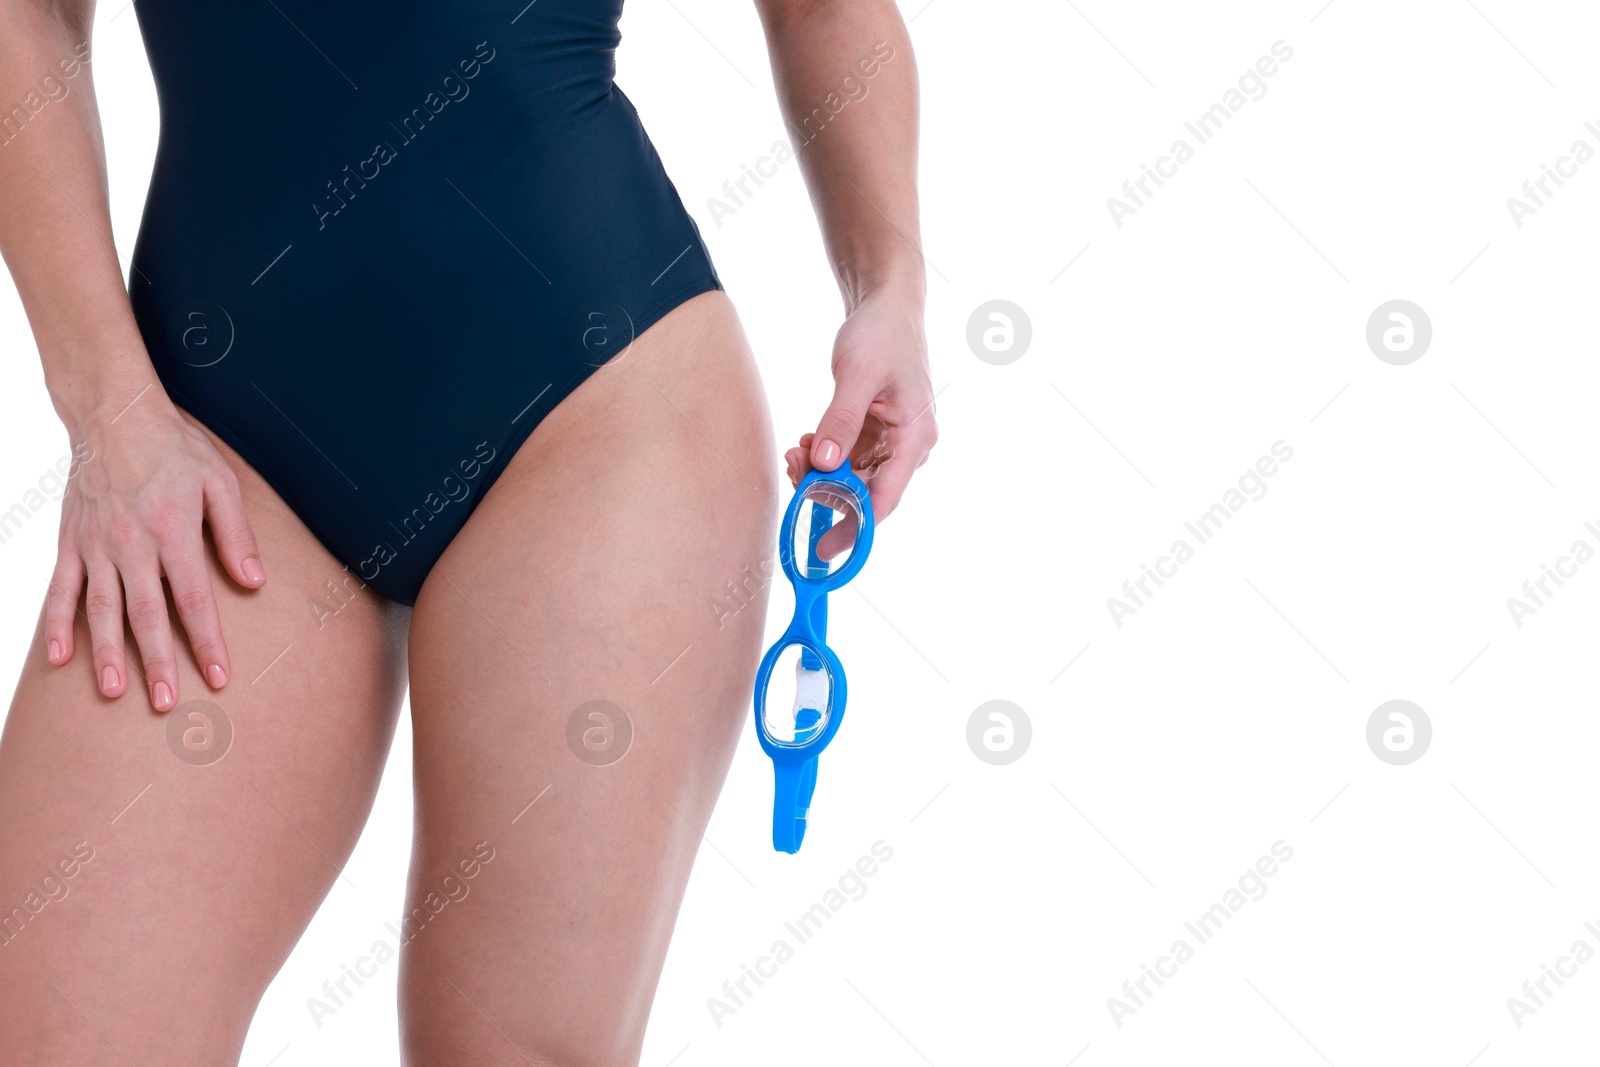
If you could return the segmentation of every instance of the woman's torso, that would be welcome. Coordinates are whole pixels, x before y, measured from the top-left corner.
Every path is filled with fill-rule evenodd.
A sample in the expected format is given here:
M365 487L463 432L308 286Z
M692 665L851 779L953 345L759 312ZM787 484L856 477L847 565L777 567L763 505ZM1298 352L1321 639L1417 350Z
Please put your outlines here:
M453 517L414 541L404 521L452 470L491 451L484 487L539 419L609 357L679 301L720 284L700 238L627 98L613 83L621 0L367 4L274 0L239 5L189 0L143 0L136 6L162 106L160 144L134 257L130 293L151 357L170 394L240 450L351 569L387 537L415 566L387 595L411 594L470 506L441 509Z

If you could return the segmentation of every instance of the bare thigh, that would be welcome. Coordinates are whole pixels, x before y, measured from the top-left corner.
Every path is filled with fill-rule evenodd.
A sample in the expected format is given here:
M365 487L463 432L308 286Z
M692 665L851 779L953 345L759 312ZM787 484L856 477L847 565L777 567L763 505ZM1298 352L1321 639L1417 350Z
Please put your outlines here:
M758 582L777 526L777 461L766 404L745 338L726 296L714 291L681 305L555 409L517 454L429 577L416 606L410 642L417 818L401 979L402 1041L409 1064L635 1064L646 1020L690 869L748 710L767 595ZM748 590L740 611L715 610L731 583Z
M235 676L222 691L210 690L180 639L179 705L165 716L153 713L136 684L118 701L102 697L94 684L88 629L80 607L74 660L59 669L47 664L37 629L0 742L0 1064L160 1064L178 1067L235 1063L255 1006L347 859L370 810L403 693L406 610L354 587L332 595L348 575L247 463L218 441L238 476L270 580L259 592L237 588L211 555L210 569ZM140 663L129 632L130 664Z

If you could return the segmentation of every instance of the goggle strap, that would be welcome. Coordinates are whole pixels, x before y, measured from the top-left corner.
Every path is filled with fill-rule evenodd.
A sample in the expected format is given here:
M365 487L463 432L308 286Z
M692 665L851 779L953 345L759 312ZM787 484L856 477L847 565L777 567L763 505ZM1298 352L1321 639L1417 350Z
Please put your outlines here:
M776 850L792 854L798 851L803 840L808 813L816 782L817 760L812 759L799 764L783 761L775 761L775 796L773 818L773 845Z
M808 557L807 561L808 577L815 579L827 578L829 565L818 554L818 544L821 538L833 526L833 511L827 506L814 505L811 510L811 526L808 538Z
M820 595L813 606L812 613L813 628L820 638L826 640L826 598ZM825 664L819 655L808 646L801 645L800 666L804 671L817 672L825 670Z

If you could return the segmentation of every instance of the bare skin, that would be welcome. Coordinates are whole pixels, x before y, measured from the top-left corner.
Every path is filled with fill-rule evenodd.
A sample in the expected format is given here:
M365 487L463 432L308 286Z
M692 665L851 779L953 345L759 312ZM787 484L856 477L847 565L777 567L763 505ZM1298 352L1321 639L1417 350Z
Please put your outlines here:
M359 590L331 617L310 610L347 574L249 466L212 438L238 476L263 549L274 561L274 580L258 593L230 589L213 557L210 566L240 674L215 700L235 727L233 747L214 765L186 766L169 749L167 716L101 696L89 671L58 671L37 654L26 664L0 745L0 813L29 813L0 820L0 869L22 873L3 900L8 908L79 840L93 848L60 901L48 904L0 950L0 1063L234 1063L256 1004L348 858L371 807L406 681L408 628L418 818L409 904L417 907L484 840L494 852L462 906L447 909L402 951L402 1014L408 1063L633 1063L686 880L747 711L767 591L719 625L710 603L771 551L777 498L774 446L753 360L726 296L711 292L678 307L542 422L430 575L414 611ZM617 764L595 767L576 758L565 740L569 715L593 698L615 702L633 722L633 745ZM203 695L198 664L184 657L178 681Z
M174 713L156 713L145 703L103 696L90 670L54 668L43 653L42 627L21 675L0 742L0 906L9 917L52 869L67 893L25 921L0 924L0 1064L156 1064L235 1063L255 1004L332 885L371 808L403 694L407 611L364 591L320 629L307 604L344 571L252 469L213 437L210 442L236 474L259 541L274 561L274 581L258 592L238 589L209 552L207 566L239 676L221 693L211 694L191 656L180 657L175 673L189 697ZM225 756L207 767L181 763L168 744L169 715L187 719L194 698L216 701L231 722L235 736ZM93 856L68 878L54 866L82 840ZM91 638L86 617L78 614L75 637L84 648Z
M753 360L726 297L715 292L695 299L641 337L619 363L589 381L538 428L546 439L516 455L517 480L498 484L431 574L416 607L411 636L411 695L415 728L418 824L408 900L420 900L481 839L498 850L469 899L408 945L402 957L402 1019L408 1063L525 1063L505 1037L537 1063L634 1063L686 880L749 708L768 588L750 588L747 607L719 617L711 602L772 554L778 496L773 441ZM568 716L591 699L614 702L632 722L633 745L617 763L596 767L575 758L565 742ZM501 666L482 670L486 653Z
M0 245L35 330L53 403L84 463L65 496L59 559L0 745L0 1064L234 1063L259 999L337 877L369 812L407 683L414 721L417 820L407 914L476 858L471 897L423 922L401 951L401 1026L408 1064L635 1064L683 890L749 707L768 589L742 581L772 550L779 497L772 428L752 355L729 300L717 291L683 303L562 403L527 440L430 575L413 610L361 588L247 463L164 395L133 322L110 234L104 161L89 69L81 70L71 93L0 151ZM879 520L891 512L936 437L922 328L923 285L915 200L915 63L892 2L760 2L786 119L795 132L881 40L895 51L860 101L799 150L846 308L834 353L835 399L787 458L790 480L851 457L868 475ZM12 99L86 40L93 10L84 1L0 0L0 99ZM568 747L569 718L596 699L614 704L633 731L625 756L607 766ZM748 605L731 616L711 609L729 581L743 584Z

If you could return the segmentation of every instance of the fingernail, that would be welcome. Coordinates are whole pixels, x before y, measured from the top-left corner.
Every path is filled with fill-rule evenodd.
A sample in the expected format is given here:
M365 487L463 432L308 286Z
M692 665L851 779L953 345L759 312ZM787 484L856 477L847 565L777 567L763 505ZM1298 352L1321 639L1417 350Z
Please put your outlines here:
M56 640L50 640L48 650L48 657L51 662L55 662L60 658L61 652L61 648L60 643Z
M264 581L264 571L258 558L251 556L244 559L241 563L241 568L247 580L253 583Z
M159 710L165 710L172 704L173 698L170 687L164 681L157 681L153 687L153 705Z
M816 454L818 463L825 468L832 469L838 462L840 455L840 446L831 440L823 439L817 447Z
M206 668L206 676L210 684L215 688L220 688L227 683L227 674L221 665L213 663Z
M120 674L113 665L106 665L101 671L101 686L103 693L108 695L116 690L120 684Z

